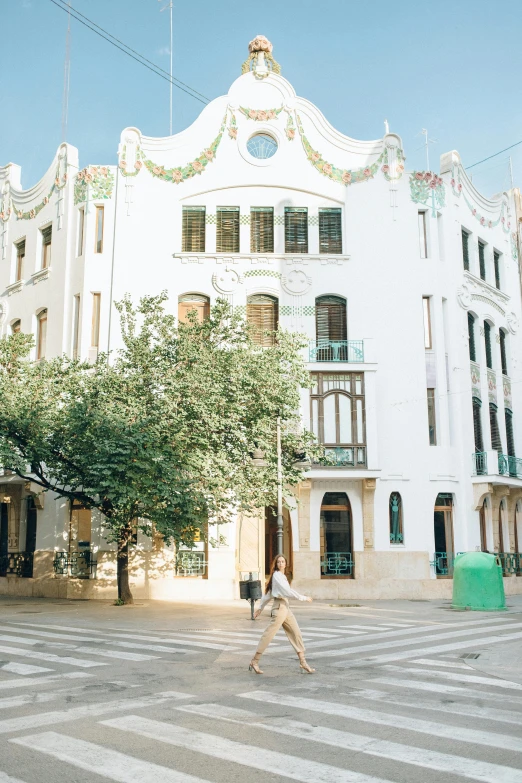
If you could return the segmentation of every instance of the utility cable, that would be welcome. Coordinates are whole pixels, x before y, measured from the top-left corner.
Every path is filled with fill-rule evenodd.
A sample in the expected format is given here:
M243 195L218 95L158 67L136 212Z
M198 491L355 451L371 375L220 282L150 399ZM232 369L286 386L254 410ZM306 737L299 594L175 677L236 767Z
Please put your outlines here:
M206 104L210 102L208 98L174 77L171 80L170 74L128 46L104 29L100 27L86 17L80 18L83 15L78 12L71 6L61 4L61 0L50 0L55 6L67 13L71 13L73 18L114 46L125 54L157 75L200 102Z
M484 159L473 164L469 166L465 167L466 170L472 168L493 158L521 144L522 144L522 140L519 141L500 151L489 156Z

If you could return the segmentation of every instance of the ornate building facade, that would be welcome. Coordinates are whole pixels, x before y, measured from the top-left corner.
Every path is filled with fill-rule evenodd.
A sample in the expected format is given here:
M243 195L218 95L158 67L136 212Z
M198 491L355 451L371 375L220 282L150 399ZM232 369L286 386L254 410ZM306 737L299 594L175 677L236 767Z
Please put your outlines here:
M262 329L281 326L307 335L306 361L313 378L313 389L302 393L302 421L326 447L326 459L310 468L285 516L285 547L297 589L319 598L450 597L454 554L479 549L500 552L508 594L522 589L522 459L521 334L522 307L514 193L487 199L473 187L455 151L441 156L440 172L408 171L401 138L391 131L375 141L358 141L340 133L282 77L267 40L259 36L250 46L250 56L228 94L211 101L190 128L170 138L149 138L133 127L121 132L117 166L92 165L79 170L77 149L62 143L45 177L28 191L20 188L20 169L12 163L0 169L0 299L2 334L18 330L36 334L35 360L65 353L93 360L99 351L116 350L120 343L114 300L168 290L171 310L181 318L194 307L203 319L211 303L221 296ZM4 474L0 479L0 593L111 598L116 594L114 549L103 537L103 518L39 491L38 485ZM263 573L274 550L275 520L270 508L255 517L232 519L222 532L227 543L213 550L201 542L191 552L176 552L137 534L131 577L135 596L176 599L237 597L240 573L253 570Z

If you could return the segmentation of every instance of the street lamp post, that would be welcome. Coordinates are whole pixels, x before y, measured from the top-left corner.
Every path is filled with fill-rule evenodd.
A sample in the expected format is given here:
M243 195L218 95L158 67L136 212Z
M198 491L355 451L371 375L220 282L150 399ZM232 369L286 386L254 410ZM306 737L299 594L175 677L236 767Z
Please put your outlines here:
M281 441L281 420L279 416L277 418L277 434L276 438L277 458L277 543L277 555L283 555L283 523L284 525L283 516L282 495L283 491L282 484L282 464Z

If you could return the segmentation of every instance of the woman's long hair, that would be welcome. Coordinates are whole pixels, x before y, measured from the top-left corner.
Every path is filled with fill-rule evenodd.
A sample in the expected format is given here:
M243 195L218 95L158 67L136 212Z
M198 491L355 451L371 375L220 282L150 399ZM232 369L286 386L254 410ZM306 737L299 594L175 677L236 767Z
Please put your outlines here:
M288 567L288 561L284 555L277 555L273 560L271 565L270 572L268 580L266 584L265 593L268 593L272 588L272 581L274 572L278 570L277 566L277 562L282 556L285 561L285 566Z

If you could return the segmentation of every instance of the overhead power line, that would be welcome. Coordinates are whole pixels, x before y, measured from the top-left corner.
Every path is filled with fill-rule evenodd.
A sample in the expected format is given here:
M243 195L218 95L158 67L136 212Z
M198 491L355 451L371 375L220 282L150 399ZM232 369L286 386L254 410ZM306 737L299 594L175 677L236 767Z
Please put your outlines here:
M176 87L200 102L206 104L211 100L175 77L171 77L169 73L133 49L72 7L61 0L50 0L56 7L71 15L74 19L101 37L109 43L137 62Z
M522 144L522 140L519 141L500 151L489 156L484 159L473 164L469 166L465 167L466 170L472 168L493 158L521 144Z

